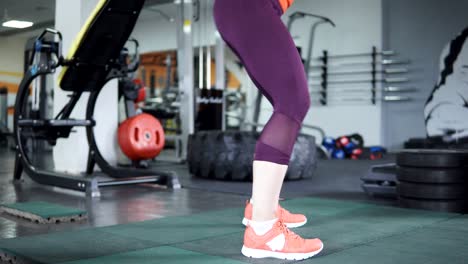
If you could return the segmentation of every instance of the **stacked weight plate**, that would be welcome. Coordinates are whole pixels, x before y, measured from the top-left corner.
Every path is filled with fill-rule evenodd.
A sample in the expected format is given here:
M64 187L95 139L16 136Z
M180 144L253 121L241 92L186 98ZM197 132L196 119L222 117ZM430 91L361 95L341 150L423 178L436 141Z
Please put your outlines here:
M396 198L396 172L397 168L396 164L392 163L390 164L374 165L369 169L367 174L361 177L362 182L361 186L367 195L373 197L392 198Z
M468 213L468 151L462 150L405 150L397 155L397 192L399 199L401 205L405 207L449 212Z

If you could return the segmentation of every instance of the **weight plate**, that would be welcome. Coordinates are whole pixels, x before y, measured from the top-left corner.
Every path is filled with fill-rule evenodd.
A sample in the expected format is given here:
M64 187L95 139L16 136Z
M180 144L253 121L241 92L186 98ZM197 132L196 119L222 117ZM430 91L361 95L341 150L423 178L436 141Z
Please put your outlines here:
M397 179L400 181L422 183L441 183L443 184L464 183L468 182L468 169L462 168L463 169L457 168L421 168L401 167L397 167Z
M400 197L399 200L400 205L407 208L421 209L428 210L445 212L464 213L468 213L468 200L448 200L444 201L430 200L422 200Z
M397 165L404 167L412 167L435 168L458 168L468 166L468 151L460 150L435 150L420 149L416 150L404 150L397 154Z
M159 120L148 114L143 113L129 118L120 124L118 130L118 143L123 153L132 161L138 161L152 159L159 155L163 149L165 144L164 130Z
M468 185L452 184L426 184L403 182L398 182L397 187L397 193L401 196L410 198L429 199L451 200L456 199L468 199Z
M381 197L392 198L396 198L396 187L391 185L384 185L376 183L363 183L361 186L362 188L366 193L367 194L372 197Z

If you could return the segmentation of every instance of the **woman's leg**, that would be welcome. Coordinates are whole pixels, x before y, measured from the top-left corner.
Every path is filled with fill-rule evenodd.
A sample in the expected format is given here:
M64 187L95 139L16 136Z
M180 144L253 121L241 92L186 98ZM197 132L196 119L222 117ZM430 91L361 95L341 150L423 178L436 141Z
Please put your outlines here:
M249 245L244 254L254 257L273 257L290 258L295 256L289 255L275 255L281 249L284 254L304 254L300 257L309 257L319 252L322 246L319 240L303 240L298 244L289 240L298 239L284 230L282 222L276 223L279 195L295 141L302 122L310 106L310 101L307 81L301 59L290 34L280 18L281 14L281 9L277 0L216 0L214 13L216 24L221 35L226 42L240 58L251 78L262 93L273 105L274 112L261 134L256 146L253 168L253 188L252 193L253 205L252 228L247 228L244 240L244 248ZM262 248L272 241L262 239L271 235L287 237L280 247L274 246L270 255L255 251L255 248Z
M252 198L254 202L253 219L259 221L273 219L281 187L293 147L302 122L310 106L310 101L307 82L300 56L290 35L280 18L281 12L279 4L275 5L275 0L258 0L254 1L242 0L235 1L229 0L217 0L215 7L215 19L220 33L228 44L239 56L253 81L274 107L274 112L263 131L256 147L254 162L254 177Z
M288 166L264 161L259 161L255 160L253 163L253 174L252 197L253 208L252 221L262 222L277 218L276 213L278 206L278 202L282 185Z

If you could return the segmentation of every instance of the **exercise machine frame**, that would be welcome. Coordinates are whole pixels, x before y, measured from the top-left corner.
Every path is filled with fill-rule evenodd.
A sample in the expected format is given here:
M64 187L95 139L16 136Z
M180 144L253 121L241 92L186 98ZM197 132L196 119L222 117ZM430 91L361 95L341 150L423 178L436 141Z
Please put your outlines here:
M59 66L76 67L110 67L104 83L116 78L122 78L127 76L128 72L135 71L138 66L130 69L126 63L117 58L110 60L113 64L105 65L84 65L71 60L64 59L61 52L62 42L61 32L51 29L46 29L36 40L34 53L31 57L30 66L20 84L16 100L14 119L14 135L16 146L16 155L14 175L14 180L20 180L23 170L33 181L43 184L83 192L93 197L100 196L100 187L146 183L158 184L170 188L177 189L181 187L175 172L132 168L126 168L113 166L104 158L99 150L93 130L96 123L93 117L97 99L104 85L87 91L81 90L75 90L70 94L68 102L54 119L38 119L28 117L28 97L31 83L37 78L54 73ZM89 149L89 160L86 172L78 176L65 173L38 168L31 162L27 149L27 137L36 140L45 140L54 146L58 138L68 138L74 127L85 127ZM70 117L73 110L84 92L89 92L89 98L87 103L85 119L81 120L74 119ZM94 164L98 165L106 176L91 176ZM22 132L29 129L30 134L25 138ZM53 41L45 40L48 35L53 35Z

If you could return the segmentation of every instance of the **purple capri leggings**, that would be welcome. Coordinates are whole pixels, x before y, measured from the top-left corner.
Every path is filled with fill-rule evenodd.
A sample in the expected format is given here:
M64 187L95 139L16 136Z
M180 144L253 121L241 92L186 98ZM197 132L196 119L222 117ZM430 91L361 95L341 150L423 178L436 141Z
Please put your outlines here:
M271 162L284 165L288 165L293 148L302 123L310 107L310 97L308 91L308 86L302 61L291 36L281 19L282 11L278 0L216 0L214 8L215 23L222 37L243 63L250 77L260 91L270 102L274 109L273 114L264 128L256 146L254 160Z

